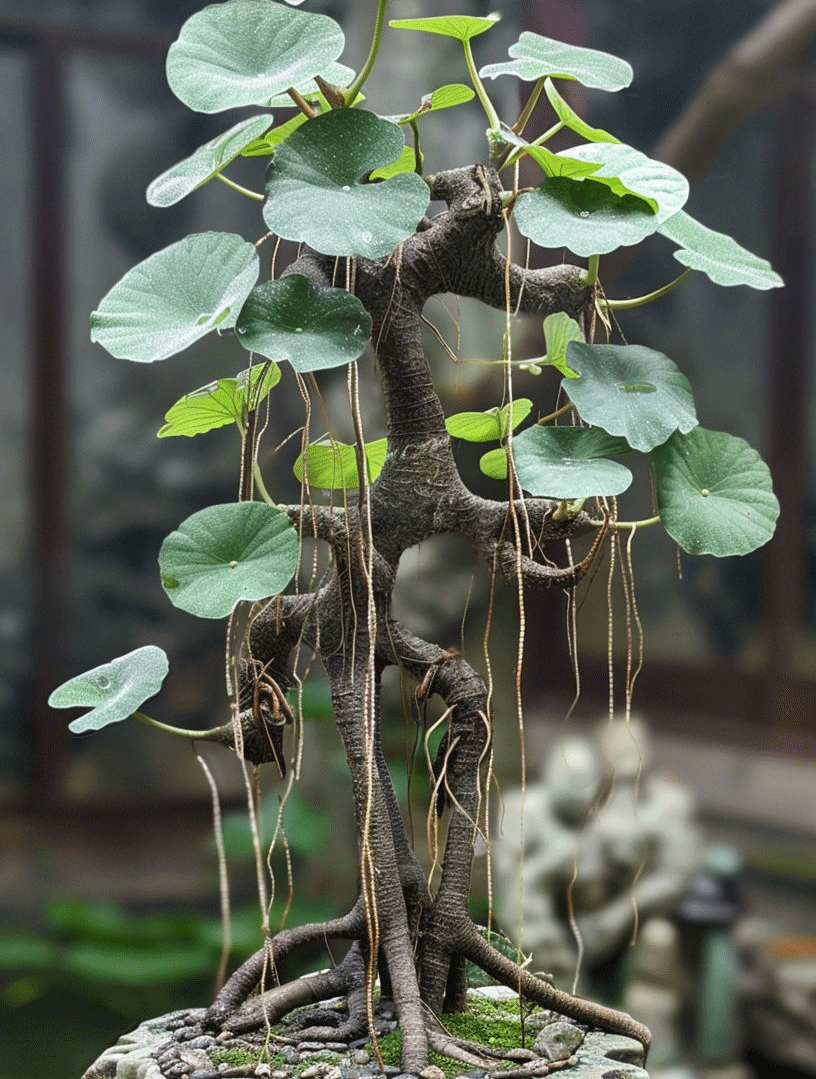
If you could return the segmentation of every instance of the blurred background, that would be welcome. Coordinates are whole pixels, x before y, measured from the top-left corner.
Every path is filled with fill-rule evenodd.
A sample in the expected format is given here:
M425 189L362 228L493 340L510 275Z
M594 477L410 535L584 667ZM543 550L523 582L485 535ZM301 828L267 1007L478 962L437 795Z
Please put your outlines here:
M205 727L225 716L222 624L199 622L169 607L154 563L161 539L192 511L236 496L238 438L229 427L195 439L154 439L165 412L182 394L246 365L215 336L164 365L117 362L88 341L88 313L131 265L189 232L215 228L255 238L264 231L255 204L214 183L168 211L144 203L147 182L238 119L190 114L169 92L162 72L165 51L198 0L0 0L0 123L7 156L0 175L5 250L0 266L5 391L0 397L0 717L0 1079L67 1079L141 1018L208 999L221 946L209 789L189 747L125 724L88 739L69 736L65 717L46 708L48 692L67 677L146 643L160 644L172 660L157 716L182 726ZM770 546L742 560L681 559L666 535L639 535L633 549L646 658L634 699L651 732L649 767L690 792L704 850L728 848L726 891L740 894L727 920L744 1003L752 992L777 1025L751 1022L731 1038L731 1056L770 1076L816 1075L816 786L812 758L816 709L816 424L813 377L813 163L816 3L793 0L534 0L506 3L503 23L473 44L478 64L501 59L523 29L620 54L636 69L632 89L607 96L561 82L562 92L591 123L678 167L693 181L689 212L772 261L788 288L768 293L715 287L701 275L621 323L628 339L666 351L692 379L702 424L746 437L768 460L783 508ZM285 809L295 881L291 923L346 909L354 899L356 855L345 770L323 684L307 683L304 775ZM399 616L445 646L462 642L479 665L488 574L450 541L439 539L406 561L396 601ZM535 783L574 694L562 596L529 597L526 672L528 778ZM366 95L376 112L396 113L442 83L467 80L456 42L390 31ZM235 958L255 950L259 919L240 774L227 754L207 753L225 805L234 905ZM579 612L581 696L568 730L593 730L607 699L607 612L603 570ZM519 779L513 700L513 595L503 592L493 635L498 720L506 724L496 770L509 791ZM423 147L431 170L482 158L484 116L472 105L425 120ZM454 348L461 322L460 357L498 357L503 319L473 303L433 302L426 314ZM603 260L602 279L609 296L639 296L677 275L670 248L656 236L635 261L626 253ZM296 500L295 441L273 456L274 447L303 421L297 394L277 392L262 459L275 497ZM499 404L501 381L483 368L452 364L429 331L440 390L450 412ZM339 17L347 31L347 62L358 67L368 47L373 0L309 0L305 8ZM495 0L398 0L392 15L489 14ZM403 793L413 733L394 683L388 733ZM505 77L489 85L504 116L515 117L526 85ZM520 374L514 391L547 406L557 385ZM239 160L230 174L258 189L261 165ZM615 643L620 687L626 642L620 613ZM320 389L342 405L345 381L328 377ZM277 918L286 904L286 872L279 859ZM384 434L375 403L366 418L368 437ZM541 354L540 326L529 326L528 355ZM266 818L273 824L278 795L270 782ZM463 449L462 468L477 484L478 471ZM649 516L643 494L631 513Z

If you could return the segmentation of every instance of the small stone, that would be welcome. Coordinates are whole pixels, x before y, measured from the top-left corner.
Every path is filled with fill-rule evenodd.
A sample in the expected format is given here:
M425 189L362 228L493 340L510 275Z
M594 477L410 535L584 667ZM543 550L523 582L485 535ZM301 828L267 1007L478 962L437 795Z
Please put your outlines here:
M556 1021L558 1018L557 1014L549 1010L542 1010L534 1013L525 1019L525 1030L530 1033L537 1033L546 1026Z
M285 1069L277 1069L272 1072L271 1079L287 1079L288 1073Z
M323 1043L323 1047L326 1051L335 1052L345 1052L348 1048L346 1042L328 1041Z
M264 1077L264 1079L270 1079L272 1072L272 1070L269 1064L265 1063L261 1063L256 1066L254 1073L255 1077Z
M287 1064L294 1065L300 1062L300 1054L295 1048L287 1048L283 1050L283 1056L284 1060Z
M201 1035L193 1039L189 1040L186 1044L188 1048L201 1049L207 1049L213 1047L216 1043L215 1038L209 1035Z
M216 1036L215 1040L217 1044L222 1045L227 1043L233 1040L234 1036L233 1032L226 1030L224 1030Z
M350 1056L351 1063L355 1065L365 1065L369 1063L371 1059L369 1052L362 1048L351 1049Z
M435 1065L430 1065L418 1073L421 1079L445 1079L445 1074L441 1068Z
M563 1021L556 1021L543 1028L537 1037L533 1047L535 1052L549 1061L560 1061L568 1059L584 1040L584 1033L570 1023Z

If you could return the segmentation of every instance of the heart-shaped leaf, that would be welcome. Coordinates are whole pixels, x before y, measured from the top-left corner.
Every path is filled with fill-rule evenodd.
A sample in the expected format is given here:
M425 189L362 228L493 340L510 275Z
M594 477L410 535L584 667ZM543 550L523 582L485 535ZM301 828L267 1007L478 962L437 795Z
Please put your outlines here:
M596 496L609 496L619 494L630 486L632 479L630 471L619 463L604 459L608 455L628 452L630 448L624 439L615 438L597 428L557 427L534 425L513 438L513 458L519 481L523 489L533 496L572 500ZM482 471L493 478L505 479L507 474L506 450L498 449L483 455L480 464Z
M188 236L151 256L133 268L107 293L90 317L91 340L101 343L113 356L141 362L157 361L178 353L217 327L228 328L233 326L243 303L257 279L259 268L258 256L254 246L236 234L208 232Z
M693 555L710 554L720 557L747 554L767 542L773 534L780 507L773 493L769 469L756 451L743 440L734 436L697 427L686 435L677 434L651 452L659 514L666 530L682 549Z
M573 341L567 348L568 363L581 377L576 380L563 380L562 387L570 396L584 420L612 434L624 437L632 448L646 452L665 442L674 431L687 432L698 424L690 384L676 365L664 354L643 346L594 345Z
M404 173L378 183L362 183L365 174L392 163L400 156L405 142L399 127L363 110L346 109L323 114L299 128L279 147L268 170L264 218L269 228L281 237L305 243L324 254L376 258L389 254L400 241L412 235L429 202L429 186L416 174Z
M167 77L171 90L182 102L195 111L210 113L247 105L266 105L290 87L311 81L315 75L327 76L327 69L344 49L344 35L339 25L327 16L291 10L265 0L226 0L206 7L189 18L183 25L178 38L171 46L167 58Z
M729 236L706 227L681 210L664 222L658 232L681 246L681 250L675 251L674 257L684 265L703 272L714 282L723 286L745 285L760 290L781 287L784 283L782 279L772 268L769 262L749 252Z
M389 27L427 32L456 39L464 43L492 28L500 19L500 15L494 14L486 17L458 16L446 16L393 20L389 22Z
M596 142L589 145L580 145L564 151L563 156L576 160L602 164L601 168L592 173L592 180L606 184L617 195L635 195L646 201L655 212L657 223L661 224L678 211L688 199L689 185L685 177L670 166L650 158L624 143Z
M625 61L610 54L588 48L569 45L526 30L522 33L518 42L510 46L509 51L512 61L488 65L480 70L481 77L495 78L501 75L513 75L525 81L534 81L546 76L576 80L589 87L610 91L617 91L631 84L633 73L631 66Z
M188 517L176 530L166 537L160 549L159 562L163 587L176 607L203 618L221 618L227 616L240 601L262 599L279 594L295 573L298 556L298 536L287 515L279 509L260 502L243 502L211 506Z
M345 489L358 488L360 484L357 463L355 446L335 441L331 443L316 443L308 448L306 456L309 486L324 489ZM364 444L368 479L369 483L373 482L381 472L387 453L387 438ZM294 474L300 482L304 481L303 455L300 454L294 464Z
M235 422L241 429L245 427L249 410L256 408L279 381L281 376L280 368L274 362L269 361L256 365L233 378L221 379L184 396L169 409L165 417L166 422L158 432L158 437L181 436L191 437Z
M240 122L227 131L196 150L192 155L173 166L151 182L145 195L149 204L165 208L176 203L211 179L237 157L270 126L273 117L269 114L263 114Z
M243 347L277 361L288 361L296 371L302 373L345 365L358 358L366 347L371 331L372 321L359 299L342 289L314 285L301 275L291 274L277 281L264 283L254 288L241 312L236 330Z
M576 180L560 177L553 177L544 180L534 191L520 195L516 203L514 214L520 232L544 249L565 247L577 255L587 257L594 254L604 254L620 247L638 244L657 229L659 224L657 217L642 199L631 195L618 197L604 183L595 183L592 179Z
M554 367L568 379L575 379L580 376L567 364L567 350L571 341L585 342L584 335L578 323L564 312L557 312L545 317L543 327L546 349L545 359L537 361Z
M390 121L401 124L413 122L431 113L469 102L475 97L475 92L469 87L463 84L447 84L423 96L420 108L412 113L386 117Z
M68 727L74 734L101 729L109 724L125 720L141 707L144 702L158 692L168 672L168 659L163 649L151 645L142 647L75 677L64 683L52 692L48 700L49 707L56 708L91 707L91 711L71 722Z
M510 417L510 404L483 412L463 412L446 418L446 429L451 436L470 442L500 441L507 437ZM521 398L514 401L512 405L512 428L515 429L530 413L534 404L530 399Z
M570 106L558 92L551 79L547 78L544 85L546 95L557 115L564 125L590 142L608 142L617 143L621 140L602 129L592 127L576 114Z

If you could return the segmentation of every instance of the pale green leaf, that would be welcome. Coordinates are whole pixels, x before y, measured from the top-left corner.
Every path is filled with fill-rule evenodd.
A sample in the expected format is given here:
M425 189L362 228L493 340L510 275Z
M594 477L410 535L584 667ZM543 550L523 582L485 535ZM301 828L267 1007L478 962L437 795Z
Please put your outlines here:
M302 373L345 365L358 358L363 352L370 336L372 321L359 299L342 289L315 285L301 275L293 274L257 286L251 293L241 312L236 329L241 344L246 348L278 362L288 361L296 371Z
M143 362L161 360L181 351L217 327L231 329L258 275L259 265L256 247L236 234L208 232L190 235L151 256L133 268L107 293L90 317L91 340L102 344L113 356Z
M242 151L242 156L248 157L261 156L269 156L275 151L276 147L307 121L307 116L299 111L293 118L273 129L263 136L252 141Z
M274 362L268 361L256 365L234 378L221 379L184 396L169 409L165 416L165 424L158 432L158 437L181 436L191 437L233 423L244 428L249 410L256 408L281 378L280 368Z
M378 258L390 253L397 244L412 234L427 209L430 194L427 184L415 173L403 173L377 183L362 182L367 173L390 164L399 158L405 144L400 128L366 111L347 109L323 114L299 128L280 146L268 168L264 217L269 228L279 236L304 243L324 254Z
M288 584L296 570L298 555L298 536L287 515L281 510L260 502L242 502L211 506L190 516L163 541L159 555L162 584L174 606L203 618L225 618L240 601L262 599L276 595Z
M546 350L545 359L537 361L554 367L568 379L574 379L580 376L567 364L567 348L571 341L585 341L584 335L578 323L564 312L555 312L544 319L543 328Z
M710 554L720 557L746 554L765 544L773 534L780 507L773 493L770 472L758 453L743 440L734 436L697 427L686 435L677 434L651 452L659 514L666 530L682 549L693 555Z
M690 383L676 365L662 353L640 345L590 345L575 340L567 348L568 363L582 377L563 381L562 385L584 420L614 435L622 436L635 449L647 452L666 441L675 430L686 432L698 425Z
M426 32L449 37L465 42L482 33L492 28L501 18L497 13L486 17L460 16L446 16L393 20L388 25L394 28Z
M534 426L528 428L513 439L513 458L519 481L523 489L533 496L573 500L590 497L616 495L627 489L633 480L628 469L606 457L628 452L630 448L624 439L616 438L596 428ZM493 478L504 479L507 475L506 450L499 449L482 456L480 464L482 471Z
M356 489L360 486L355 446L335 441L316 443L308 448L306 457L308 480L309 486L324 489ZM373 482L381 472L387 453L387 438L364 444L364 450L369 483ZM296 459L294 466L294 474L300 482L304 482L303 454Z
M446 418L446 429L451 436L470 442L500 441L508 435L510 404L483 412L465 412L456 414ZM512 403L512 428L515 429L531 412L533 405L531 399L519 398Z
M370 174L370 180L384 180L402 173L410 173L416 171L416 156L415 149L411 146L406 145L403 150L399 158L391 164L382 168L376 170ZM424 162L424 154L421 154L422 161Z
M682 210L664 222L658 232L681 246L681 250L675 252L674 257L684 265L703 272L715 283L725 286L745 285L760 290L781 287L784 283L781 277L774 271L769 262L749 252L729 236L706 227Z
M91 711L71 722L68 728L75 733L98 730L110 724L124 720L140 709L143 703L158 692L168 672L168 661L165 652L160 648L151 645L142 647L77 676L66 682L52 692L48 700L49 706L53 708L89 707Z
M646 201L655 212L657 224L661 224L678 211L688 199L689 185L685 177L672 167L653 159L623 143L596 142L591 144L577 146L564 151L562 155L573 160L601 163L601 168L592 174L592 180L607 184L614 194L621 196L628 194L635 195Z
M481 77L495 78L500 75L513 75L525 81L535 81L546 76L576 80L589 87L610 91L617 91L630 85L633 75L632 68L627 62L610 54L588 48L569 45L526 30L521 35L519 41L510 47L509 54L514 60L488 65L480 70Z
M190 17L183 25L178 38L171 46L167 58L167 79L174 94L191 109L207 113L248 105L269 105L276 96L319 75L330 78L327 69L338 58L344 47L344 35L338 24L327 16L291 10L265 0L226 0L208 6Z
M411 113L391 116L385 118L395 123L406 124L417 120L430 113L457 106L468 102L475 97L475 92L469 87L463 84L447 84L423 96L420 108Z
M551 79L547 78L544 85L545 91L551 105L559 118L567 127L584 138L591 142L608 142L617 143L621 140L602 129L593 127L584 121L570 106L558 92Z
M173 205L212 178L238 156L270 126L272 119L271 114L263 114L240 122L223 134L211 140L187 158L173 166L151 182L147 189L146 198L151 205L162 207Z

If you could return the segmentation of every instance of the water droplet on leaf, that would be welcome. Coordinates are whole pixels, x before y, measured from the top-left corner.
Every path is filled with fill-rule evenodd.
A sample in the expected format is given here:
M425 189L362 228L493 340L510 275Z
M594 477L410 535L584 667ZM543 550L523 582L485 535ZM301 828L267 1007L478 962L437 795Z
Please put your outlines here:
M372 239L372 233L368 231L364 231L362 234L362 239L364 243L370 243Z
M702 488L700 494L701 492L702 497L708 497L710 493L708 489L704 488Z
M582 218L587 218L590 216L590 212L586 210L583 210L579 211L578 216Z
M229 568L233 569L237 567L238 563L234 560L231 560L229 564Z
M298 334L302 333L304 328L300 327L295 327L294 332Z
M247 331L246 327L244 326L238 326L237 329L237 333L242 335L246 333Z
M103 690L108 690L111 686L111 679L106 675L101 674L96 676L96 682L98 687Z
M349 193L351 189L349 185L343 185L342 190L344 192Z

